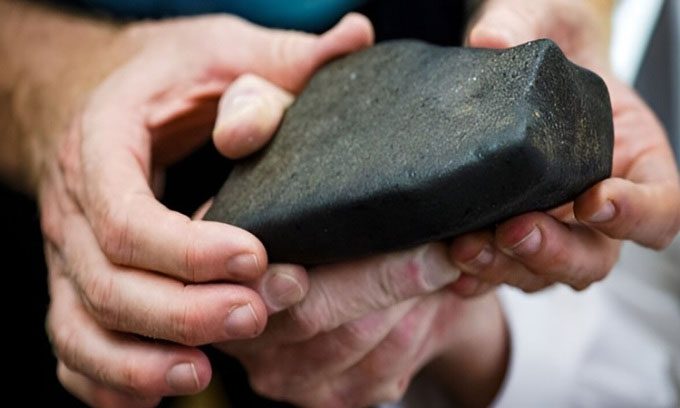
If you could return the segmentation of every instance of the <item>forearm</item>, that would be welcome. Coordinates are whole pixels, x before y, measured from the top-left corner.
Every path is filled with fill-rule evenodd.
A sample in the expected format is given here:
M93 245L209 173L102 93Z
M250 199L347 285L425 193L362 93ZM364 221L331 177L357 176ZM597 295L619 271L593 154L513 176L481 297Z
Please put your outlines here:
M45 158L52 154L53 139L68 123L67 119L91 86L107 71L113 59L100 57L105 51L109 56L117 28L112 24L74 15L24 1L0 0L0 95L0 179L31 194L35 191ZM94 64L101 65L101 69L91 69ZM89 69L78 69L87 65Z

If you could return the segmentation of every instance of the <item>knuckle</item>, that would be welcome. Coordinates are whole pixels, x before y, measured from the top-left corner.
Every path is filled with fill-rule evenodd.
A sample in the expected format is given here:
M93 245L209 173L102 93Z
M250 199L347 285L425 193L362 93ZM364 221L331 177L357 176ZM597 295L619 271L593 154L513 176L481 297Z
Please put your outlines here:
M134 258L134 247L130 235L130 222L129 217L125 211L115 210L107 205L103 212L99 226L96 230L100 238L100 243L103 251L112 262L129 266Z
M53 345L55 344L55 326L53 314L54 313L52 305L50 306L47 313L45 318L44 325L45 332L48 338L49 343Z
M286 67L289 66L291 58L289 52L292 48L292 37L289 35L279 35L274 38L272 42L271 50L272 54L272 61L280 61L282 67Z
M568 285L574 289L574 290L579 292L583 291L589 287L590 286L590 282L582 280L578 280L573 283L572 283Z
M440 255L432 245L427 245L418 249L415 253L411 252L405 257L394 259L384 262L378 267L375 274L377 281L377 292L375 297L376 307L383 308L391 306L414 296L431 292L442 285L438 281L443 278L454 280L455 274L437 269L446 267L432 258Z
M53 349L57 357L68 367L78 367L80 363L79 355L80 345L80 336L78 331L67 325L60 325L56 327L51 324L51 334Z
M61 226L60 218L58 214L58 210L55 208L53 203L49 203L45 205L41 205L41 210L40 223L41 229L46 240L56 243L61 243L64 241L63 236L63 232Z
M578 274L574 274L573 278L566 281L566 283L570 286L576 291L583 291L589 287L593 283L601 279L595 277L600 274L605 275L608 271L605 270L604 273L599 272L592 269L583 269Z
M149 382L151 377L148 372L137 364L134 360L123 360L119 368L115 371L108 367L101 366L96 371L95 376L102 384L112 384L117 388L129 394L137 396L144 396L149 394Z
M604 278L607 274L609 270L604 267L590 267L582 266L575 269L568 279L564 280L576 291L582 291L588 288L592 284Z
M659 251L663 250L671 244L674 238L675 237L670 235L666 234L661 236L656 240L651 242L650 247L652 249Z
M71 124L68 134L63 143L58 146L56 153L56 162L59 169L64 176L67 188L68 188L73 192L81 173L80 169L79 150L79 142L78 123L76 122Z
M573 270L570 276L564 278L563 280L571 286L574 290L578 291L582 291L589 287L594 281L599 280L595 277L601 273L599 269L595 269L580 267Z
M318 334L322 329L321 319L313 311L321 312L322 307L314 308L307 307L307 303L303 302L303 303L296 305L289 309L289 314L296 327L296 330L302 338L311 338Z
M183 277L190 282L196 282L198 277L197 273L199 260L203 259L203 255L201 252L201 250L197 244L197 240L189 239L184 247L184 256L183 260L184 264L182 270L185 276Z
M377 296L374 298L377 303L376 307L381 308L387 307L397 303L402 298L403 286L410 286L414 287L414 293L420 287L424 285L421 278L422 272L421 264L415 259L410 259L402 265L395 265L391 263L383 264L378 270L376 275L377 279ZM405 279L399 279L397 275L402 274Z
M308 72L314 61L309 58L301 58L300 52L303 45L311 45L314 41L313 37L306 34L287 32L276 36L271 43L271 61L277 61L277 65L280 70L281 79L288 84L285 88L294 88L299 85L295 79L299 77L300 72Z
M534 280L533 278L563 280L575 275L578 264L581 260L575 258L573 254L573 248L568 245L563 245L558 242L554 242L549 245L545 245L538 254L534 255L536 258L528 267L531 276L522 281L529 287Z
M172 332L171 335L173 340L188 346L197 346L202 344L206 333L206 327L205 320L201 311L194 303L186 302L174 315L171 321Z
M575 262L572 250L568 245L557 245L546 255L553 260L552 262L556 269L567 269Z
M389 334L389 345L397 351L397 352L409 350L413 346L414 338L413 334L416 330L416 326L418 325L417 319L407 316L398 323Z
M535 276L530 274L520 276L518 284L517 282L517 287L525 293L534 293L544 288L549 284L547 279L539 276Z
M63 362L59 361L57 365L56 373L58 381L62 384L65 388L70 389L70 382L69 382L67 369Z
M88 310L95 318L99 323L108 328L113 329L119 328L120 318L120 309L116 298L114 283L111 278L107 278L101 275L95 275L90 277L84 288L82 295L84 299L84 303Z

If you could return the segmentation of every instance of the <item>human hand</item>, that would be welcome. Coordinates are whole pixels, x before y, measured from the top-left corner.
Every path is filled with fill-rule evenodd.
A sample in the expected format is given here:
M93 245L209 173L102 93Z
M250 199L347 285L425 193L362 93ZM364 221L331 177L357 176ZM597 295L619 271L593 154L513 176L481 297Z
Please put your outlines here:
M437 290L456 279L459 273L449 262L445 244L437 243L394 254L375 256L367 259L312 269L309 274L309 292L303 301L289 310L272 316L264 333L255 339L224 343L216 346L241 360L246 369L253 388L262 395L301 406L358 407L399 400L403 395L411 379L423 366L436 357L445 358L449 376L457 377L457 382L447 383L458 402L482 406L491 402L504 377L507 357L507 335L501 310L493 293L465 301L449 290Z
M265 396L306 406L362 406L397 399L403 394L412 376L426 363L446 350L446 355L457 362L456 367L466 373L465 378L481 392L466 396L464 390L458 394L465 401L477 399L487 402L493 397L503 377L506 339L502 316L494 295L465 302L451 292L441 289L456 281L460 273L447 258L447 247L441 243L432 243L411 250L315 268L309 272L309 291L304 300L286 311L272 316L264 333L254 339L217 344L218 348L240 359L248 371L251 382L257 391ZM248 76L247 81L253 109L260 112L238 122L245 129L276 129L289 98L272 98L286 92L260 77ZM221 113L228 117L232 115L234 103L245 92L234 85L225 94L220 104ZM223 152L229 138L227 133L215 133L215 143ZM266 107L257 101L275 101Z
M504 281L527 291L534 291L556 282L566 283L577 289L583 289L593 282L604 278L618 258L620 240L631 240L648 247L660 249L668 245L680 229L680 185L677 168L664 131L652 112L637 94L610 72L608 60L608 41L609 33L607 1L555 0L538 2L527 0L487 0L471 25L466 44L476 47L509 47L540 38L550 38L558 44L572 61L596 72L606 80L612 102L615 139L612 177L597 184L585 192L573 202L548 213L535 212L516 217L504 222L491 231L481 231L460 237L452 243L451 257L465 273L460 283L461 293L474 293Z
M166 395L194 393L208 385L211 365L196 345L255 336L264 328L268 315L301 300L306 290L306 276L301 267L286 265L269 266L262 243L245 231L225 224L193 220L163 207L155 198L152 187L159 187L163 167L185 155L205 141L215 123L215 135L220 135L220 150L232 157L242 157L262 147L273 133L272 129L239 126L242 120L267 111L269 105L290 103L285 91L270 95L271 100L249 101L250 72L290 92L298 91L318 66L335 57L364 47L372 43L372 30L365 17L349 16L323 36L263 29L231 16L215 16L135 24L120 30L111 48L126 51L116 64L93 62L77 69L80 73L67 79L90 81L91 85L65 82L49 102L61 106L70 104L67 115L39 125L53 135L42 153L39 199L50 277L51 304L46 325L59 361L59 377L66 388L91 405L153 405ZM224 90L243 91L241 100L233 100L228 114L217 112L217 103ZM62 133L49 127L50 123L69 124ZM172 345L143 338L169 340L182 345ZM87 94L86 100L59 97Z

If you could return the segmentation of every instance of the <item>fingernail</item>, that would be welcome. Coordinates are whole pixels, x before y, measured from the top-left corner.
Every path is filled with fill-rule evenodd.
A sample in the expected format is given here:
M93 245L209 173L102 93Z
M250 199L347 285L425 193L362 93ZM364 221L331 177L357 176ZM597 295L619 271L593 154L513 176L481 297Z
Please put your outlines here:
M172 389L179 393L187 393L196 392L200 386L195 366L193 363L181 363L172 367L166 374L166 382Z
M227 263L227 270L230 275L238 277L251 278L257 277L260 273L260 266L257 257L251 253L237 255L229 259Z
M465 267L467 273L471 273L473 274L484 268L492 263L494 258L494 254L493 250L489 245L485 245L475 258L465 263Z
M443 251L437 251L436 247L428 245L428 249L420 254L421 259L415 263L422 265L423 271L423 278L432 290L441 288L457 280L461 273L459 269L443 255Z
M221 132L223 128L229 128L233 124L238 124L251 117L255 113L259 110L263 100L260 97L253 94L247 94L245 95L238 95L229 100L222 109L223 114L219 116L218 121L215 126L215 133Z
M511 251L515 254L521 256L525 256L535 254L540 248L542 240L542 235L538 227L535 226L529 234L528 234L513 246L511 247Z
M259 330L258 320L252 305L246 304L232 309L226 319L226 328L227 334L233 338L248 338L256 336L258 334Z
M267 303L276 311L283 310L300 302L304 297L304 291L300 283L290 274L283 271L276 271L265 281L264 290Z
M600 223L609 221L613 219L616 211L616 209L612 202L609 199L597 212L590 217L589 222Z

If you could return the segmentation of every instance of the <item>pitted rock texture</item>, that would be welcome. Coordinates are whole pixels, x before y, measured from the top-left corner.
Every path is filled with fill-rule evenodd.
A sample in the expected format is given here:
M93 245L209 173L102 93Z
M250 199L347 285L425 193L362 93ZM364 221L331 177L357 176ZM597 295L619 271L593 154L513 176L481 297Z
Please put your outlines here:
M265 245L271 262L290 262L310 265L337 261L404 248L482 228L524 212L548 209L569 201L595 183L611 175L613 132L610 101L606 86L598 76L569 62L552 41L540 40L506 50L490 50L438 47L415 41L388 42L332 62L318 72L286 114L272 142L259 153L237 164L205 218L239 226L255 234Z

